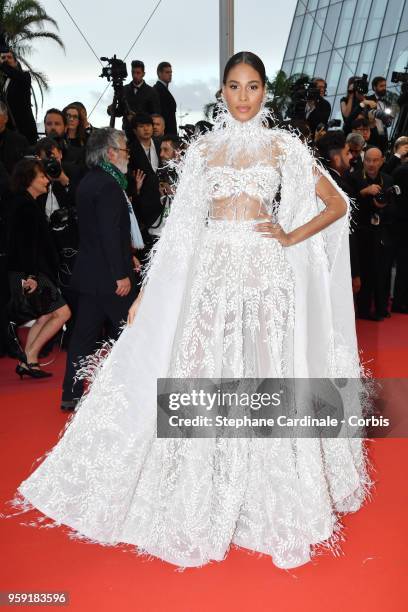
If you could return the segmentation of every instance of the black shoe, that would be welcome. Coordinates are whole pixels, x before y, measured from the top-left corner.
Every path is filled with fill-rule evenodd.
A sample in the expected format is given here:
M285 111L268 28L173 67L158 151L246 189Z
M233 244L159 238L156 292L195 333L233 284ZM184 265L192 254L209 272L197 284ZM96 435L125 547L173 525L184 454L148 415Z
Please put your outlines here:
M34 363L30 364L27 363L25 367L20 364L17 365L15 370L17 375L19 375L21 380L26 376L37 379L42 379L47 378L52 376L52 374L35 367L38 366L38 363Z
M73 399L75 400L62 400L61 405L61 410L65 412L74 411L75 411L77 405L79 401L78 399Z

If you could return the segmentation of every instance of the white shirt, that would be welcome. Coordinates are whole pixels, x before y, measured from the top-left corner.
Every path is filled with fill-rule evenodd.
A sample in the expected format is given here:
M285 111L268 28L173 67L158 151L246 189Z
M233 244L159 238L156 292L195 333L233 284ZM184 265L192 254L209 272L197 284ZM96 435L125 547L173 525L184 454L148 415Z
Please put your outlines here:
M143 144L142 146L144 151L152 167L154 172L156 173L159 165L159 160L153 140L151 140L150 148L145 148Z

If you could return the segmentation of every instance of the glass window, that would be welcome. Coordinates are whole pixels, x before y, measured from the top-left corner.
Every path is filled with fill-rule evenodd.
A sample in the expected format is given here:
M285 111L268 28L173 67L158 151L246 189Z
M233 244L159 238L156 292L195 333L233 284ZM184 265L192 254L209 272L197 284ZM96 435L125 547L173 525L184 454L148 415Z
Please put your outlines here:
M290 35L284 59L286 60L293 59L295 56L296 49L298 42L301 29L303 21L303 16L299 16L294 19L292 26Z
M302 15L305 13L306 9L306 4L305 0L298 0L295 15Z
M335 47L342 47L348 44L347 43L351 27L355 10L356 0L345 0L343 4L342 10L338 27L335 42Z
M383 0L373 0L373 1L369 18L367 25L365 36L365 40L376 38L378 37L380 33L384 15L386 7L386 2Z
M389 0L388 3L382 30L381 36L386 36L397 32L401 16L404 3L404 0Z
M386 76L387 74L394 45L395 40L395 36L391 36L380 39L378 44L377 51L373 65L371 75L372 78L376 76Z
M291 72L292 64L293 63L292 60L288 60L288 61L283 62L282 66L282 70L286 73L287 76L290 76Z
M406 2L404 8L403 13L401 18L399 30L401 31L408 30L408 2Z
M311 11L316 9L318 4L318 0L309 0L307 5L308 11Z
M368 16L371 4L371 0L360 0L357 5L357 8L354 16L352 29L350 35L349 44L357 43L362 41L364 34L368 18Z
M340 104L341 95L339 95L335 98L333 103L331 103L332 105L331 119L340 119L342 122L342 118ZM338 127L334 129L341 129Z
M297 74L302 73L305 59L303 56L303 58L299 58L295 60L292 69L291 74Z
M344 60L345 52L345 48L336 50L338 49L333 50L330 60L330 64L326 79L327 83L327 95L334 95L336 92L341 71Z
M318 52L320 43L324 30L324 26L327 12L327 8L317 10L313 28L309 43L308 54L313 54Z
M302 56L306 55L306 51L308 46L309 40L313 25L314 21L313 22L314 15L310 14L306 14L305 16L303 25L296 53L297 56Z
M397 36L396 42L389 67L389 78L391 78L391 73L394 71L403 72L405 71L405 67L408 63L408 32L403 32Z
M314 70L316 62L317 56L318 55L307 56L303 69L303 72L309 76L309 77L313 77L314 75Z
M339 94L344 95L347 89L347 85L348 79L356 74L358 60L360 53L361 45L354 45L347 48L346 53L345 59L339 80L337 92Z
M320 8L325 7L329 5L329 0L319 0L318 7Z
M370 41L363 44L359 60L358 65L357 71L358 75L366 74L370 77L372 67L376 49L377 41Z
M320 47L320 51L326 51L332 48L336 30L338 25L339 17L342 5L341 3L337 3L329 8L322 38L321 46Z
M326 78L327 70L328 65L331 53L330 52L326 52L324 53L319 53L318 56L315 68L315 75L325 79Z

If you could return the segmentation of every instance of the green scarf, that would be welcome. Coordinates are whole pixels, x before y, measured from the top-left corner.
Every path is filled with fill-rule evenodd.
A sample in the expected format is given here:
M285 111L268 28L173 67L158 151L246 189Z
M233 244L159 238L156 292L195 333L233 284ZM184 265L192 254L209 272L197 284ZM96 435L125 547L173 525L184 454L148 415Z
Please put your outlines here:
M118 183L123 190L126 190L128 183L126 176L114 165L109 162L103 161L99 163L99 167L112 176Z

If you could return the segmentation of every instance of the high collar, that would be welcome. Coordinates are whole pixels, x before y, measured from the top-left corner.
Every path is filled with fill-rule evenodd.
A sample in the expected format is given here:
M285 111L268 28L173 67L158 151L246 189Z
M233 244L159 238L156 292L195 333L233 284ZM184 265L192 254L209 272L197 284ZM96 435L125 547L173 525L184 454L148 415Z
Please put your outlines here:
M247 121L240 121L234 118L230 112L225 102L222 101L218 103L217 108L218 113L215 122L214 129L221 129L233 133L237 136L249 137L256 132L259 133L259 130L268 126L268 118L272 118L271 112L263 103L257 114Z

